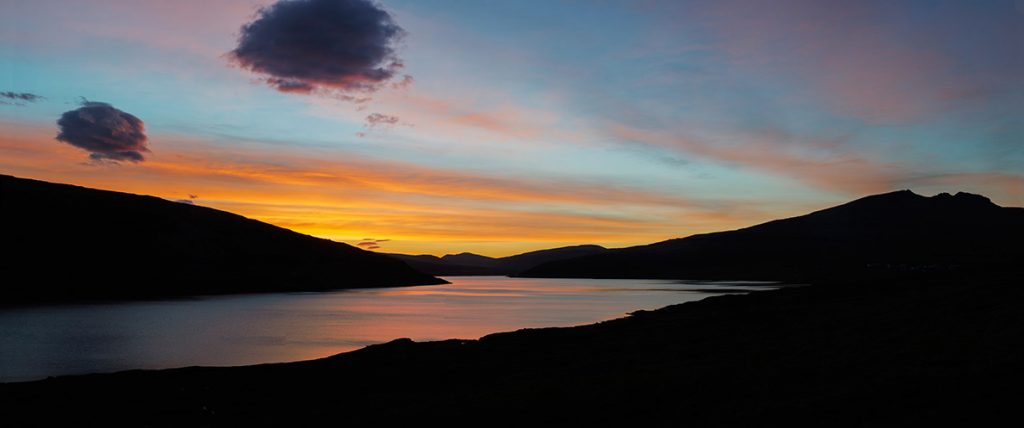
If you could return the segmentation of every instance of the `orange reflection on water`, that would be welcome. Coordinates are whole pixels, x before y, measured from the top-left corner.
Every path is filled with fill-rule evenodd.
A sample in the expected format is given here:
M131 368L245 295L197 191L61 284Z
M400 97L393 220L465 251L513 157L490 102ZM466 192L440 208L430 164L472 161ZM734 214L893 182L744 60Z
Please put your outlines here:
M400 338L422 341L454 338L473 339L492 333L534 327L571 326L620 317L630 312L705 298L709 294L693 291L708 288L709 284L686 284L670 281L630 280L544 279L493 277L449 277L452 284L404 288L362 289L321 293L290 293L211 297L193 300L27 308L0 311L0 381L25 380L61 374L104 372L141 368L164 368L196 365L227 366L314 359Z

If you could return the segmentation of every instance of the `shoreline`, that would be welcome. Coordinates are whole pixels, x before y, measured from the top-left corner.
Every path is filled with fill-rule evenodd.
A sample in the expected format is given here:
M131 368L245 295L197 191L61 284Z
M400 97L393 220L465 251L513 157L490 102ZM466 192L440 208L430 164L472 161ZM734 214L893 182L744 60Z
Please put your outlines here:
M382 419L423 420L500 415L511 420L576 421L626 420L689 421L702 425L828 420L838 425L963 420L968 416L991 417L1013 410L1022 396L1019 380L1024 366L1024 315L1016 307L1024 292L1008 283L922 284L853 287L831 286L790 287L740 295L715 296L594 324L572 327L529 329L488 335L476 340L421 342L402 339L316 360L223 368L188 368L63 377L23 383L0 384L0 408L19 422L47 423L37 417L72 412L85 420L120 426L146 419L156 425L211 424L302 425L358 408L344 420L374 421ZM841 414L858 415L854 420L835 420Z
M759 284L771 287L753 286L726 281L701 281L698 285L706 288L693 289L652 286L644 286L645 280L635 280L636 285L630 286L599 288L603 291L621 293L651 293L660 294L665 297L643 302L637 301L632 304L620 304L615 308L607 308L590 316L586 314L593 309L579 308L564 308L571 313L582 311L578 316L571 316L561 321L554 319L531 322L521 321L512 323L503 318L490 319L487 313L474 313L482 319L472 321L491 328L472 328L470 332L456 326L447 326L447 332L436 330L438 328L446 328L443 323L430 330L436 333L426 333L412 324L402 331L391 327L387 330L393 334L376 336L369 338L364 335L340 335L328 336L327 339L336 341L341 344L334 350L324 347L320 353L294 352L296 345L286 345L293 352L267 351L249 347L233 348L229 347L204 349L188 346L193 343L200 345L205 342L187 339L187 335L175 340L160 340L159 336L148 338L150 342L158 343L160 345L145 347L157 352L164 346L176 345L199 351L193 353L194 357L172 359L137 360L137 364L95 364L80 366L76 361L102 356L86 355L78 356L76 360L61 359L49 360L45 354L34 354L31 345L36 342L17 343L8 341L0 341L0 345L6 344L12 347L9 351L17 352L22 351L43 359L52 368L60 367L62 363L70 366L79 366L77 370L34 370L30 373L23 373L16 369L25 365L24 361L30 361L27 356L19 356L12 354L10 364L1 371L10 376L0 376L0 384L11 384L32 382L61 377L114 374L127 371L147 371L170 370L189 367L220 368L233 368L253 365L301 362L329 357L362 349L368 346L379 345L403 338L411 338L417 341L442 341L454 338L473 340L493 334L508 333L524 329L539 328L569 328L609 321L628 316L631 312L657 310L668 306L725 294L742 294L784 286L775 282ZM264 300L259 304L283 305L285 301L289 307L304 301L283 300L287 299L301 299L311 297L319 300L321 296L334 299L331 307L341 315L352 309L338 305L346 302L359 308L356 298L362 294L352 295L352 299L345 297L348 293L362 291L374 293L379 292L378 288L345 289L322 292L284 292L233 294L229 295L207 295L136 301L98 301L67 303L52 305L17 306L9 308L0 307L0 311L8 310L15 315L19 311L30 311L43 310L45 314L56 310L51 316L59 318L68 316L83 317L82 313L92 313L103 316L111 316L115 319L124 317L124 315L109 315L113 313L131 313L132 308L147 308L152 304L162 308L180 308L164 312L169 318L176 318L183 311L201 316L204 312L217 311L218 301L222 301L232 309L246 306L247 299L254 298L277 299L275 300ZM103 326L80 332L86 335L121 335L119 336L138 334L135 330L112 329ZM251 333L254 327L256 332L267 330L267 325L259 325L243 331L237 331L239 340L255 335L262 338L261 333ZM144 355L139 355L140 348L136 343L135 353L127 352L118 361L129 363ZM417 293L405 287L387 287L383 294L396 293ZM15 317L7 324L15 325L35 322L35 318ZM344 328L362 330L375 323L371 322L364 326L365 322L352 325L346 324ZM54 333L51 328L35 329L33 335L44 335ZM210 358L210 352L220 352L224 355L237 354L238 357ZM533 300L550 294L557 295L561 292L549 291L537 294ZM281 342L293 339L301 341L302 337L280 336ZM487 276L483 279L493 278L520 281L531 281L511 278ZM693 286L689 281L682 281L680 287ZM17 334L17 330L0 331L5 334ZM588 284L594 281L603 282L599 280L585 280L581 283ZM629 297L622 297L624 303L631 301ZM310 316L300 312L293 316ZM449 291L458 295L457 288ZM432 311L425 311L422 315L427 316ZM308 324L303 326L308 329L314 326ZM543 283L530 285L544 287ZM531 310L528 308L518 308L514 310ZM503 285L495 284L487 284L491 287ZM619 280L605 280L611 282L622 282ZM472 308L474 304L470 304L464 308ZM679 298L674 295L681 292ZM495 303L486 303L488 307ZM565 316L557 316L552 318L562 318ZM384 295L375 299L383 299ZM95 370L87 370L90 366ZM459 305L460 310L465 306ZM674 280L668 284L675 284ZM459 283L465 288L465 284ZM69 335L68 340L73 339Z

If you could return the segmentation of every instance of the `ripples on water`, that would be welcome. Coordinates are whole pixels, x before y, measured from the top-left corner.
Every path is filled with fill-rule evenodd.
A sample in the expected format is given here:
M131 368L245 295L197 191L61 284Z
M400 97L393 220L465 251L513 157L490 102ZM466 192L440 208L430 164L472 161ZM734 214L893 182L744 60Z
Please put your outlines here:
M0 309L0 382L30 380L54 375L118 371L127 369L193 366L227 366L314 359L404 337L419 341L455 338L473 339L495 332L531 327L572 326L616 318L636 310L649 309L700 299L721 292L765 288L757 283L722 283L640 280L544 279L495 277L450 277L451 285L351 290L321 293L288 293L220 296L181 300Z

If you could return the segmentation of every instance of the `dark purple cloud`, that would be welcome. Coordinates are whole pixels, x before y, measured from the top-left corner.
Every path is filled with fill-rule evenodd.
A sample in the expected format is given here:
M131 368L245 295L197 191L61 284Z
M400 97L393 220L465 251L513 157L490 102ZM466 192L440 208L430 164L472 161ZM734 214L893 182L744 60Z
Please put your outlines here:
M397 76L403 66L394 49L405 33L395 22L390 14L373 1L365 0L280 0L271 6L260 9L255 19L241 28L238 46L228 54L234 63L265 77L265 82L279 91L301 93L327 92L331 93L374 92ZM398 84L406 84L412 80L403 78Z
M21 92L4 91L0 93L0 104L15 105L24 105L24 102L35 102L45 98L36 94Z
M94 160L105 160L138 162L144 160L143 152L148 152L147 143L143 121L130 114L115 108L108 103L84 101L80 108L63 113L57 123L60 129L56 139L90 152L90 158Z

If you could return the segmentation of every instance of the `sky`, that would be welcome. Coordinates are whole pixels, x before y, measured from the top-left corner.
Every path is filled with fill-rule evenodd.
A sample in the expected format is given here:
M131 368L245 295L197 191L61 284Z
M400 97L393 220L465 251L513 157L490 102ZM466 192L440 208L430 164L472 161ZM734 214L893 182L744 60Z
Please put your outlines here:
M496 257L563 245L590 244L620 247L745 226L820 209L872 194L907 189L926 195L962 191L984 194L1003 206L1024 206L1024 0L917 1L723 0L619 1L209 0L0 0L0 174L155 196L230 211L302 232L379 251L437 255L467 251Z

